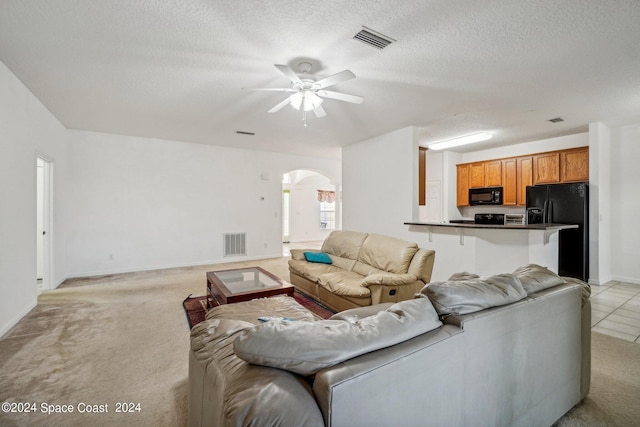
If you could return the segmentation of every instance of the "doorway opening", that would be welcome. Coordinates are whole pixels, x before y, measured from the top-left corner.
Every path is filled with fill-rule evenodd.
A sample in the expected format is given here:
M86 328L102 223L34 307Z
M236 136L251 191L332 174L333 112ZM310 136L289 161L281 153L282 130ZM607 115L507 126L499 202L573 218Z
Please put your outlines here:
M36 181L37 185L36 198L36 216L37 220L36 229L37 254L36 261L36 267L37 289L39 295L42 291L51 290L51 261L52 253L51 249L52 193L52 178L53 166L52 162L38 155L36 162Z
M340 186L331 181L329 177L318 171L297 169L284 174L282 182L282 231L283 255L288 255L290 249L319 249L323 241L332 231L341 227L341 213Z

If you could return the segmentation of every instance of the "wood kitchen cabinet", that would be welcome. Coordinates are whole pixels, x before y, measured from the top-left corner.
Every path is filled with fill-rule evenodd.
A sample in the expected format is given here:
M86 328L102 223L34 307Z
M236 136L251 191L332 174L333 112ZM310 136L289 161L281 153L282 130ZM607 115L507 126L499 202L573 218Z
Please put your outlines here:
M516 158L517 183L516 196L517 202L515 203L519 206L526 206L526 187L533 185L533 160L532 156L522 157Z
M526 206L526 187L538 184L552 184L566 182L576 182L589 181L589 147L575 148L508 158L496 159L457 165L457 206L469 206L468 194L469 188L475 188L503 186L503 206Z
M551 184L560 182L560 152L551 152L547 153L537 154L533 156L533 185L542 184Z
M492 160L484 162L484 176L485 178L484 187L490 187L499 186L503 185L502 180L503 171L502 166L503 160Z
M422 206L426 205L426 153L427 149L423 147L419 147L419 181L418 186L419 196L419 205Z
M479 162L475 163L471 163L469 166L469 183L468 181L469 188L480 188L485 187L485 167L484 162Z
M501 168L503 192L503 205L512 206L517 204L517 164L516 159L505 159L501 161Z
M469 181L470 173L469 175L470 168L470 164L464 164L456 166L457 172L456 202L457 206L469 206Z
M589 181L589 152L588 147L581 147L576 149L565 150L560 153L560 177L563 182L574 182Z

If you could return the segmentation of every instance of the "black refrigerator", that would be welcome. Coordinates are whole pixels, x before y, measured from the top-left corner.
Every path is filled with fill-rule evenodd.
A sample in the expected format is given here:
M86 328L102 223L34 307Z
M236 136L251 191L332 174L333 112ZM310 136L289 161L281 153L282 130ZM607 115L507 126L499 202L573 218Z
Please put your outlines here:
M587 182L573 183L527 186L526 192L527 222L533 223L577 224L579 228L559 230L558 275L567 276L577 278L587 282L589 277L589 216L588 209L589 203L588 196L589 188Z

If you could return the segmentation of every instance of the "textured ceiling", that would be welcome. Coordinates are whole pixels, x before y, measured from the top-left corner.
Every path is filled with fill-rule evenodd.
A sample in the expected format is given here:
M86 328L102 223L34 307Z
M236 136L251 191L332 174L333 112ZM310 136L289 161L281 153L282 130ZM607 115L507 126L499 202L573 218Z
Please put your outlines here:
M611 120L620 123L628 117L640 115L640 1L635 0L385 1L309 1L101 0L0 0L0 58L67 128L332 157L339 156L341 146L411 125L420 127L424 144L479 131L491 131L497 136L479 149L586 131L589 122ZM358 77L330 88L366 98L361 106L326 99L324 119L309 115L307 128L303 126L300 113L289 106L272 115L266 112L286 97L284 93L248 91L242 88L288 86L288 80L272 64L296 66L303 58L312 63L317 80L348 68ZM377 50L352 38L364 25L398 40L383 50ZM566 120L555 125L546 120L560 116ZM254 132L255 136L237 135L237 130Z

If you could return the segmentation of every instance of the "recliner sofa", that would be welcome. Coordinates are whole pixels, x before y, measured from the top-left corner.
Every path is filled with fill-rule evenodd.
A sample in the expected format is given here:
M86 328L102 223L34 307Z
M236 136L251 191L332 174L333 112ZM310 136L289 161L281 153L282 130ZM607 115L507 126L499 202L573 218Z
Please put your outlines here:
M335 311L389 302L397 302L410 299L431 279L436 251L420 248L414 243L387 236L350 231L333 231L324 241L320 251L316 250L293 249L289 260L290 282L300 291L310 296L317 301ZM331 264L306 261L304 252L320 252L328 254Z
M447 281L428 284L411 300L352 309L337 314L328 320L319 320L289 297L274 297L216 307L207 313L207 319L192 329L189 362L189 426L288 426L379 427L393 426L550 426L588 394L590 382L590 287L579 280L559 277L543 267L529 265L511 273L482 278L472 275L458 275ZM273 317L264 324L257 319L264 315Z

